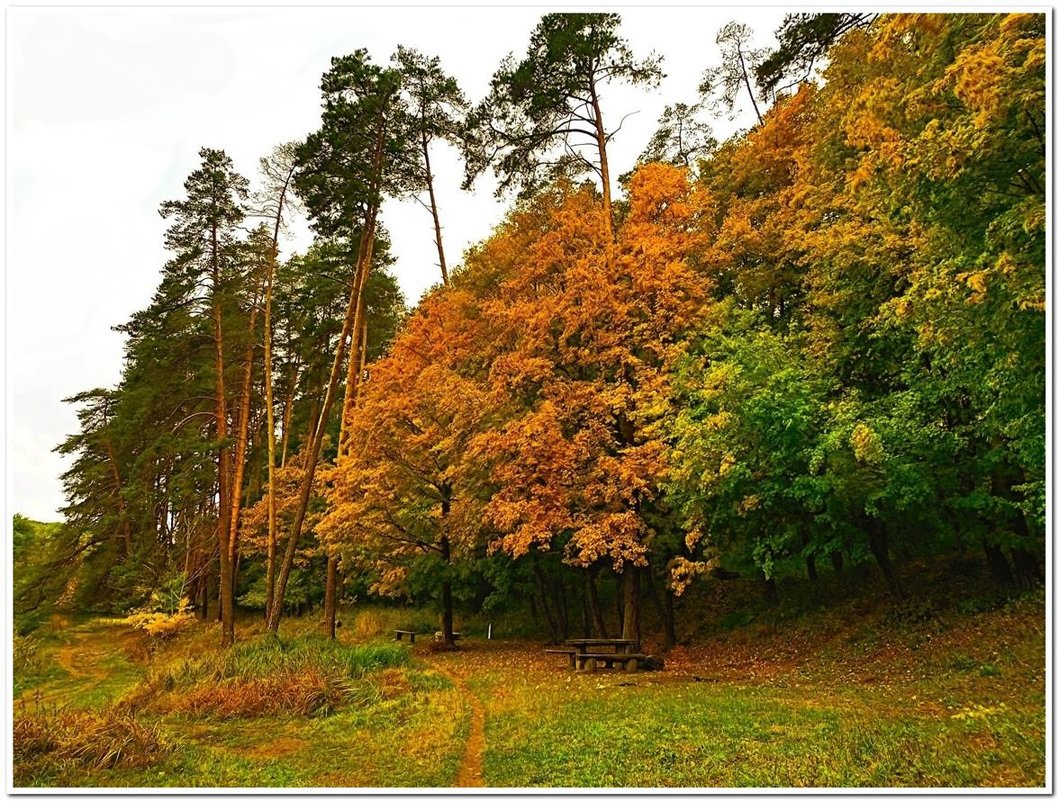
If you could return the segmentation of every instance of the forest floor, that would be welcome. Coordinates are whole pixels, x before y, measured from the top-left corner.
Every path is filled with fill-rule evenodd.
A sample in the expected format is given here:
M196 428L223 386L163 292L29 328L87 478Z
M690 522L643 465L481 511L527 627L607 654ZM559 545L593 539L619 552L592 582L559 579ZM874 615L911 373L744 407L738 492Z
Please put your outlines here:
M349 701L319 714L249 716L190 711L125 711L166 747L152 756L86 761L81 751L68 748L64 759L48 759L15 743L17 786L306 786L329 787L450 786L880 787L917 786L1043 787L1045 779L1045 597L1040 590L1008 599L900 605L877 599L856 599L784 620L762 614L669 651L661 672L571 674L560 655L543 654L543 641L467 637L457 652L440 651L421 639L403 663L369 672L346 687ZM34 654L16 675L15 719L50 732L48 721L83 710L102 716L162 669L172 670L211 646L218 632L214 625L200 624L161 647L148 647L143 636L117 621L96 619L52 626L34 636ZM388 649L389 618L366 626L354 619L341 632L346 642ZM125 721L122 745L131 755L146 735ZM291 620L285 638L316 624Z

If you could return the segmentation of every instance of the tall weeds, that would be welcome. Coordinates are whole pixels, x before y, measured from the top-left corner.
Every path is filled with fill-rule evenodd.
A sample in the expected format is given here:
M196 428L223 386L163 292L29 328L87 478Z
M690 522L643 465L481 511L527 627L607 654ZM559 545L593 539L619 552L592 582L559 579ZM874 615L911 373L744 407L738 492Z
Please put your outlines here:
M393 645L346 645L318 636L303 636L288 640L266 637L235 645L230 649L184 660L152 672L122 699L122 708L132 711L145 710L157 713L180 713L227 718L287 713L303 715L327 715L362 694L356 684L367 673L408 663L408 649Z

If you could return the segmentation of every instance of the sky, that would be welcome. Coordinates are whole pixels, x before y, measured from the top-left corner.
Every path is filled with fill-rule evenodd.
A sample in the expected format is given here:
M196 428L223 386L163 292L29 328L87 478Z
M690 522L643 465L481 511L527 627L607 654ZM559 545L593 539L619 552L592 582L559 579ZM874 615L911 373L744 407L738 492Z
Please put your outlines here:
M166 223L157 213L161 201L181 198L184 178L198 166L198 150L203 146L225 149L241 173L254 180L259 159L279 143L303 138L319 126L319 81L333 57L365 46L377 62L386 62L399 43L438 56L472 101L481 99L500 60L509 53L521 54L544 7L434 7L363 7L107 7L8 8L6 39L6 340L8 513L18 512L39 520L57 520L64 502L60 476L69 463L52 449L77 428L75 409L61 399L95 387L116 385L121 375L123 337L111 329L148 304L167 256L161 242ZM622 32L638 56L661 53L666 77L654 91L611 85L602 96L604 120L612 123L631 113L608 151L614 177L631 169L667 103L694 102L702 71L720 61L714 33L732 18L751 25L761 45L769 44L786 11L777 7L622 7ZM432 156L447 258L454 265L468 246L484 239L503 217L512 200L494 198L495 182L483 179L473 192L461 192L462 164L456 151L442 144ZM431 219L418 203L388 200L382 211L397 261L393 271L410 304L439 279ZM284 252L302 251L312 239L305 220L294 223ZM715 121L719 139L751 123L747 110L740 117Z

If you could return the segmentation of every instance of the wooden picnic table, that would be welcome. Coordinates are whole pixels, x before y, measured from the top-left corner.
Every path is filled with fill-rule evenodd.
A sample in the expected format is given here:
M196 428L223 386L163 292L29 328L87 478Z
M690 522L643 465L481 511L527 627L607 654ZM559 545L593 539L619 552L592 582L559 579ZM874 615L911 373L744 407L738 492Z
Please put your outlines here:
M638 640L617 638L575 638L564 640L564 649L546 649L546 653L561 653L567 656L570 669L593 671L598 663L610 667L620 665L631 671L635 671L640 663L647 657L643 654L635 653L639 646ZM600 649L613 649L607 651Z
M619 654L626 653L638 647L638 641L633 639L609 638L574 638L563 641L565 645L574 649L577 653L582 654L600 648L613 648L615 653Z

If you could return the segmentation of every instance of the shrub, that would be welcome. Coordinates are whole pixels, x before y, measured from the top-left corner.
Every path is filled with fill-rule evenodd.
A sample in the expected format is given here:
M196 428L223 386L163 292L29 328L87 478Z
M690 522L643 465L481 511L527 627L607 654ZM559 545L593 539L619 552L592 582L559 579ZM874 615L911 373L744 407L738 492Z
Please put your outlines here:
M171 748L157 727L143 723L131 715L116 708L108 708L98 712L80 711L40 711L19 715L14 722L13 735L14 776L16 784L25 785L35 775L46 772L67 761L93 769L109 769L117 766L146 767L161 761L170 753Z
M326 715L345 703L357 692L355 682L367 673L404 664L409 660L407 649L393 645L349 646L317 636L300 637L285 641L273 636L237 644L226 651L186 660L151 674L124 697L122 704L125 709L149 708L154 711L205 714L218 717L250 717L286 712L305 715Z
M162 640L171 638L191 625L194 621L194 615L188 610L189 602L187 598L181 598L172 614L162 611L140 611L126 617L123 622L135 628L143 631L152 638Z

